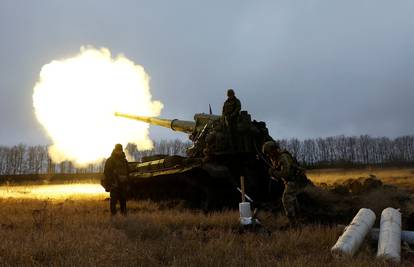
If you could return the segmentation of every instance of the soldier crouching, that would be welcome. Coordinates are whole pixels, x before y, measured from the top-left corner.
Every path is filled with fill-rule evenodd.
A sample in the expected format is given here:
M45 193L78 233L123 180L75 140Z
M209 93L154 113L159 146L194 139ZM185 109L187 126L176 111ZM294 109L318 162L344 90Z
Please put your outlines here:
M305 172L299 165L296 159L286 150L281 150L279 144L274 141L269 141L264 143L262 151L271 161L271 167L269 171L270 176L284 181L285 187L282 198L282 201L285 213L291 223L295 223L296 222L299 210L299 204L297 200L297 195L303 191L305 187L313 183L306 177Z
M126 205L127 199L127 190L128 186L127 184L129 172L127 160L121 144L116 144L114 149L110 157L106 160L104 168L104 175L105 177L103 181L105 189L110 192L110 210L112 215L115 215L117 212L117 208L116 206L119 201L120 206L121 214L126 215L127 213L127 209Z

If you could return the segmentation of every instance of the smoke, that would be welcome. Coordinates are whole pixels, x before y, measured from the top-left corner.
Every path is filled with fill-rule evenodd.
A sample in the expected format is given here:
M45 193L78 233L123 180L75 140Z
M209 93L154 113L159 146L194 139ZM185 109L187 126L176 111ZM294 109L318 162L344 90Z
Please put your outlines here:
M105 48L81 47L80 53L70 58L55 60L43 66L41 70L39 80L34 87L33 104L36 116L38 120L46 130L53 143L49 148L49 154L54 162L71 161L78 166L82 166L99 161L108 156L116 143L126 144L135 143L140 150L151 149L153 144L148 135L149 124L125 119L113 116L115 111L146 116L158 116L163 106L161 102L152 100L149 84L149 77L142 66L136 64L121 54L113 58L109 50Z

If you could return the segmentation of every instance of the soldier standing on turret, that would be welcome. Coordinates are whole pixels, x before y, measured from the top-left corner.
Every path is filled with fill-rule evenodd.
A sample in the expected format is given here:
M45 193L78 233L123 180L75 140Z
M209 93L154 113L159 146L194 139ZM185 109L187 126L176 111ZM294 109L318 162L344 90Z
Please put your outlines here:
M227 94L228 98L227 99L224 103L222 111L222 117L224 121L224 124L228 127L230 134L230 138L232 142L231 146L234 148L235 141L236 137L236 130L237 122L241 109L241 103L239 99L235 96L235 93L233 89L228 89Z
M285 187L282 198L283 205L286 215L291 223L295 223L297 219L297 213L299 209L299 205L297 199L297 195L303 191L305 187L313 183L306 177L305 172L299 165L296 159L286 150L281 150L279 144L274 141L268 141L264 143L262 151L271 161L271 167L269 171L270 176L277 179L281 179L284 181Z
M241 103L239 99L235 96L235 93L233 89L228 89L227 94L228 97L223 106L222 115L224 119L226 125L229 126L236 123L238 117L241 109Z
M119 201L121 214L126 215L127 213L126 203L127 199L127 182L129 173L128 164L126 157L121 144L116 144L114 149L110 157L106 160L104 168L105 182L105 188L110 191L110 210L112 215L114 215L118 212L116 206Z

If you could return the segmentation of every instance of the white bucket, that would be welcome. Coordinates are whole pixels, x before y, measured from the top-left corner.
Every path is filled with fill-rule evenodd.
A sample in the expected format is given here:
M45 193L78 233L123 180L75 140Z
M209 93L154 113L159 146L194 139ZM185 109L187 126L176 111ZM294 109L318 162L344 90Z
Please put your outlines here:
M240 216L242 218L251 218L252 216L251 206L249 202L241 202L240 204L239 202L239 206Z

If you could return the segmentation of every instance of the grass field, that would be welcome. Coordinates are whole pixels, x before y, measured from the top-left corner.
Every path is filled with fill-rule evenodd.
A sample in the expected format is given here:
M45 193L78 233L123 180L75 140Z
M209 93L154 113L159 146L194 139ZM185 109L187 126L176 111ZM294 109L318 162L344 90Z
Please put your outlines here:
M0 187L0 266L7 266L388 266L388 263L375 259L376 244L366 241L361 250L354 258L332 258L329 250L342 232L338 228L319 225L307 225L300 228L283 229L287 222L283 217L277 218L265 213L267 226L273 233L269 236L263 233L239 233L238 211L226 211L207 214L197 211L184 209L180 203L156 203L148 201L129 201L129 213L127 217L118 216L111 218L108 207L107 193L89 188L81 194L76 194L70 190L60 188L60 193L56 193L57 187L50 191L33 187ZM409 169L400 170L391 169L387 170L363 170L345 171L337 170L313 171L308 174L316 182L331 182L352 177L366 176L372 174L384 180L401 186L413 188L413 172ZM402 266L414 266L414 257L404 250ZM79 184L78 191L83 186Z
M380 179L385 183L396 185L402 188L408 189L414 191L414 168L383 168L385 169L377 168L368 168L364 169L328 169L312 170L307 172L308 177L313 181L317 183L329 183L340 182L344 181L349 178L353 178L366 177L373 175Z

